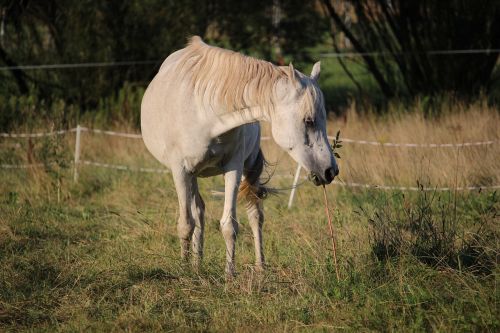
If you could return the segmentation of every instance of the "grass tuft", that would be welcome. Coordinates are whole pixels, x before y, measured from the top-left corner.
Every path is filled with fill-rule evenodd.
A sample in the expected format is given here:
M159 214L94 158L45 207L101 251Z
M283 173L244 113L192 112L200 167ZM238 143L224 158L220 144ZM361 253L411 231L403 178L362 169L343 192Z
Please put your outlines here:
M415 197L397 193L378 208L369 219L371 227L371 242L372 252L378 260L384 261L410 254L421 262L436 269L450 269L485 275L492 274L497 262L499 254L496 242L500 235L497 227L499 202L497 192L487 193L479 193L470 195L444 194L420 190Z

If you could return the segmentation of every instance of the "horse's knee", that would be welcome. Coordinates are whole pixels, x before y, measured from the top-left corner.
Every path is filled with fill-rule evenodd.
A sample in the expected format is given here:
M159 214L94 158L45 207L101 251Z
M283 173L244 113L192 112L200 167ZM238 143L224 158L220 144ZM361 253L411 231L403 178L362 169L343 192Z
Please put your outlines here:
M202 198L199 194L196 194L194 198L192 200L189 207L189 211L190 212L186 211L186 217L192 216L195 220L200 219L204 217L205 208L205 204Z
M196 201L196 204L193 210L193 214L200 223L203 223L204 219L205 209L205 204L202 198L200 197L198 197Z
M258 209L256 216L256 220L257 220L260 227L262 227L262 226L264 222L264 214L262 210Z
M203 199L199 194L196 201L199 208L203 213L205 210L205 203Z
M221 220L220 225L221 223L221 230L223 235L225 239L235 239L238 233L239 227L238 223L235 217L230 216L228 218Z
M186 240L190 240L194 231L195 227L195 223L192 219L180 217L178 221L177 228L178 235L180 239Z
M249 207L247 207L247 213L250 225L252 226L255 225L261 227L263 227L262 226L264 222L264 213L262 208L257 205L253 205Z

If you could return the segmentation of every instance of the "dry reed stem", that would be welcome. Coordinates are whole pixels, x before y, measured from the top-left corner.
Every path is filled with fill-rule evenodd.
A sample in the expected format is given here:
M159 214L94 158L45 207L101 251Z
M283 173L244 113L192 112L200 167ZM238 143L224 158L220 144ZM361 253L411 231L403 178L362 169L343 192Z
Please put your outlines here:
M327 215L329 228L330 236L332 244L332 249L334 261L336 276L337 280L340 281L340 277L338 267L336 251L336 245L334 235L332 222L330 214L328 207L328 201L325 187L323 184L323 190L325 207L326 215Z

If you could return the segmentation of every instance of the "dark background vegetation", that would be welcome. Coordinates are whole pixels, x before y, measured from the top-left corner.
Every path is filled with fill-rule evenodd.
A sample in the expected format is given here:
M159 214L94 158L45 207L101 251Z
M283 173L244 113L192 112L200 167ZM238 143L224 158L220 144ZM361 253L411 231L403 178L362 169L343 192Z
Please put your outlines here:
M500 7L495 0L476 1L460 0L433 1L373 0L346 1L338 0L312 0L238 1L220 0L198 1L191 0L67 1L0 0L1 33L0 38L0 102L1 107L0 128L8 129L37 117L53 117L55 113L63 122L74 121L79 115L100 112L108 113L120 102L119 112L108 120L130 120L137 124L137 105L131 105L130 99L138 103L143 90L167 55L183 46L190 35L200 35L209 43L226 47L278 63L293 61L297 67L304 70L325 52L340 52L383 53L377 56L371 55L325 60L322 86L327 98L327 109L338 112L355 99L360 106L375 105L381 112L388 101L394 100L410 102L416 99L441 100L443 96L469 101L481 94L487 95L491 104L498 101L495 84L499 81L495 69L499 52L452 54L437 54L432 51L491 49L500 49ZM4 68L23 65L57 64L124 61L148 61L140 64L105 67L49 69Z

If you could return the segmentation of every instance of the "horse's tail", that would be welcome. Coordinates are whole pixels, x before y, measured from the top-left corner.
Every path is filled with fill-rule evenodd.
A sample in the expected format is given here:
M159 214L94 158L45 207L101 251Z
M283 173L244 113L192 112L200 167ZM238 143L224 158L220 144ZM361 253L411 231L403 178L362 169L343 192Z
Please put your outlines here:
M261 149L260 148L257 157L252 167L244 170L244 177L241 183L239 188L238 199L240 200L245 199L251 202L257 202L267 197L267 195L275 192L271 189L266 187L265 185L267 181L261 183L261 175L267 163L265 159Z

